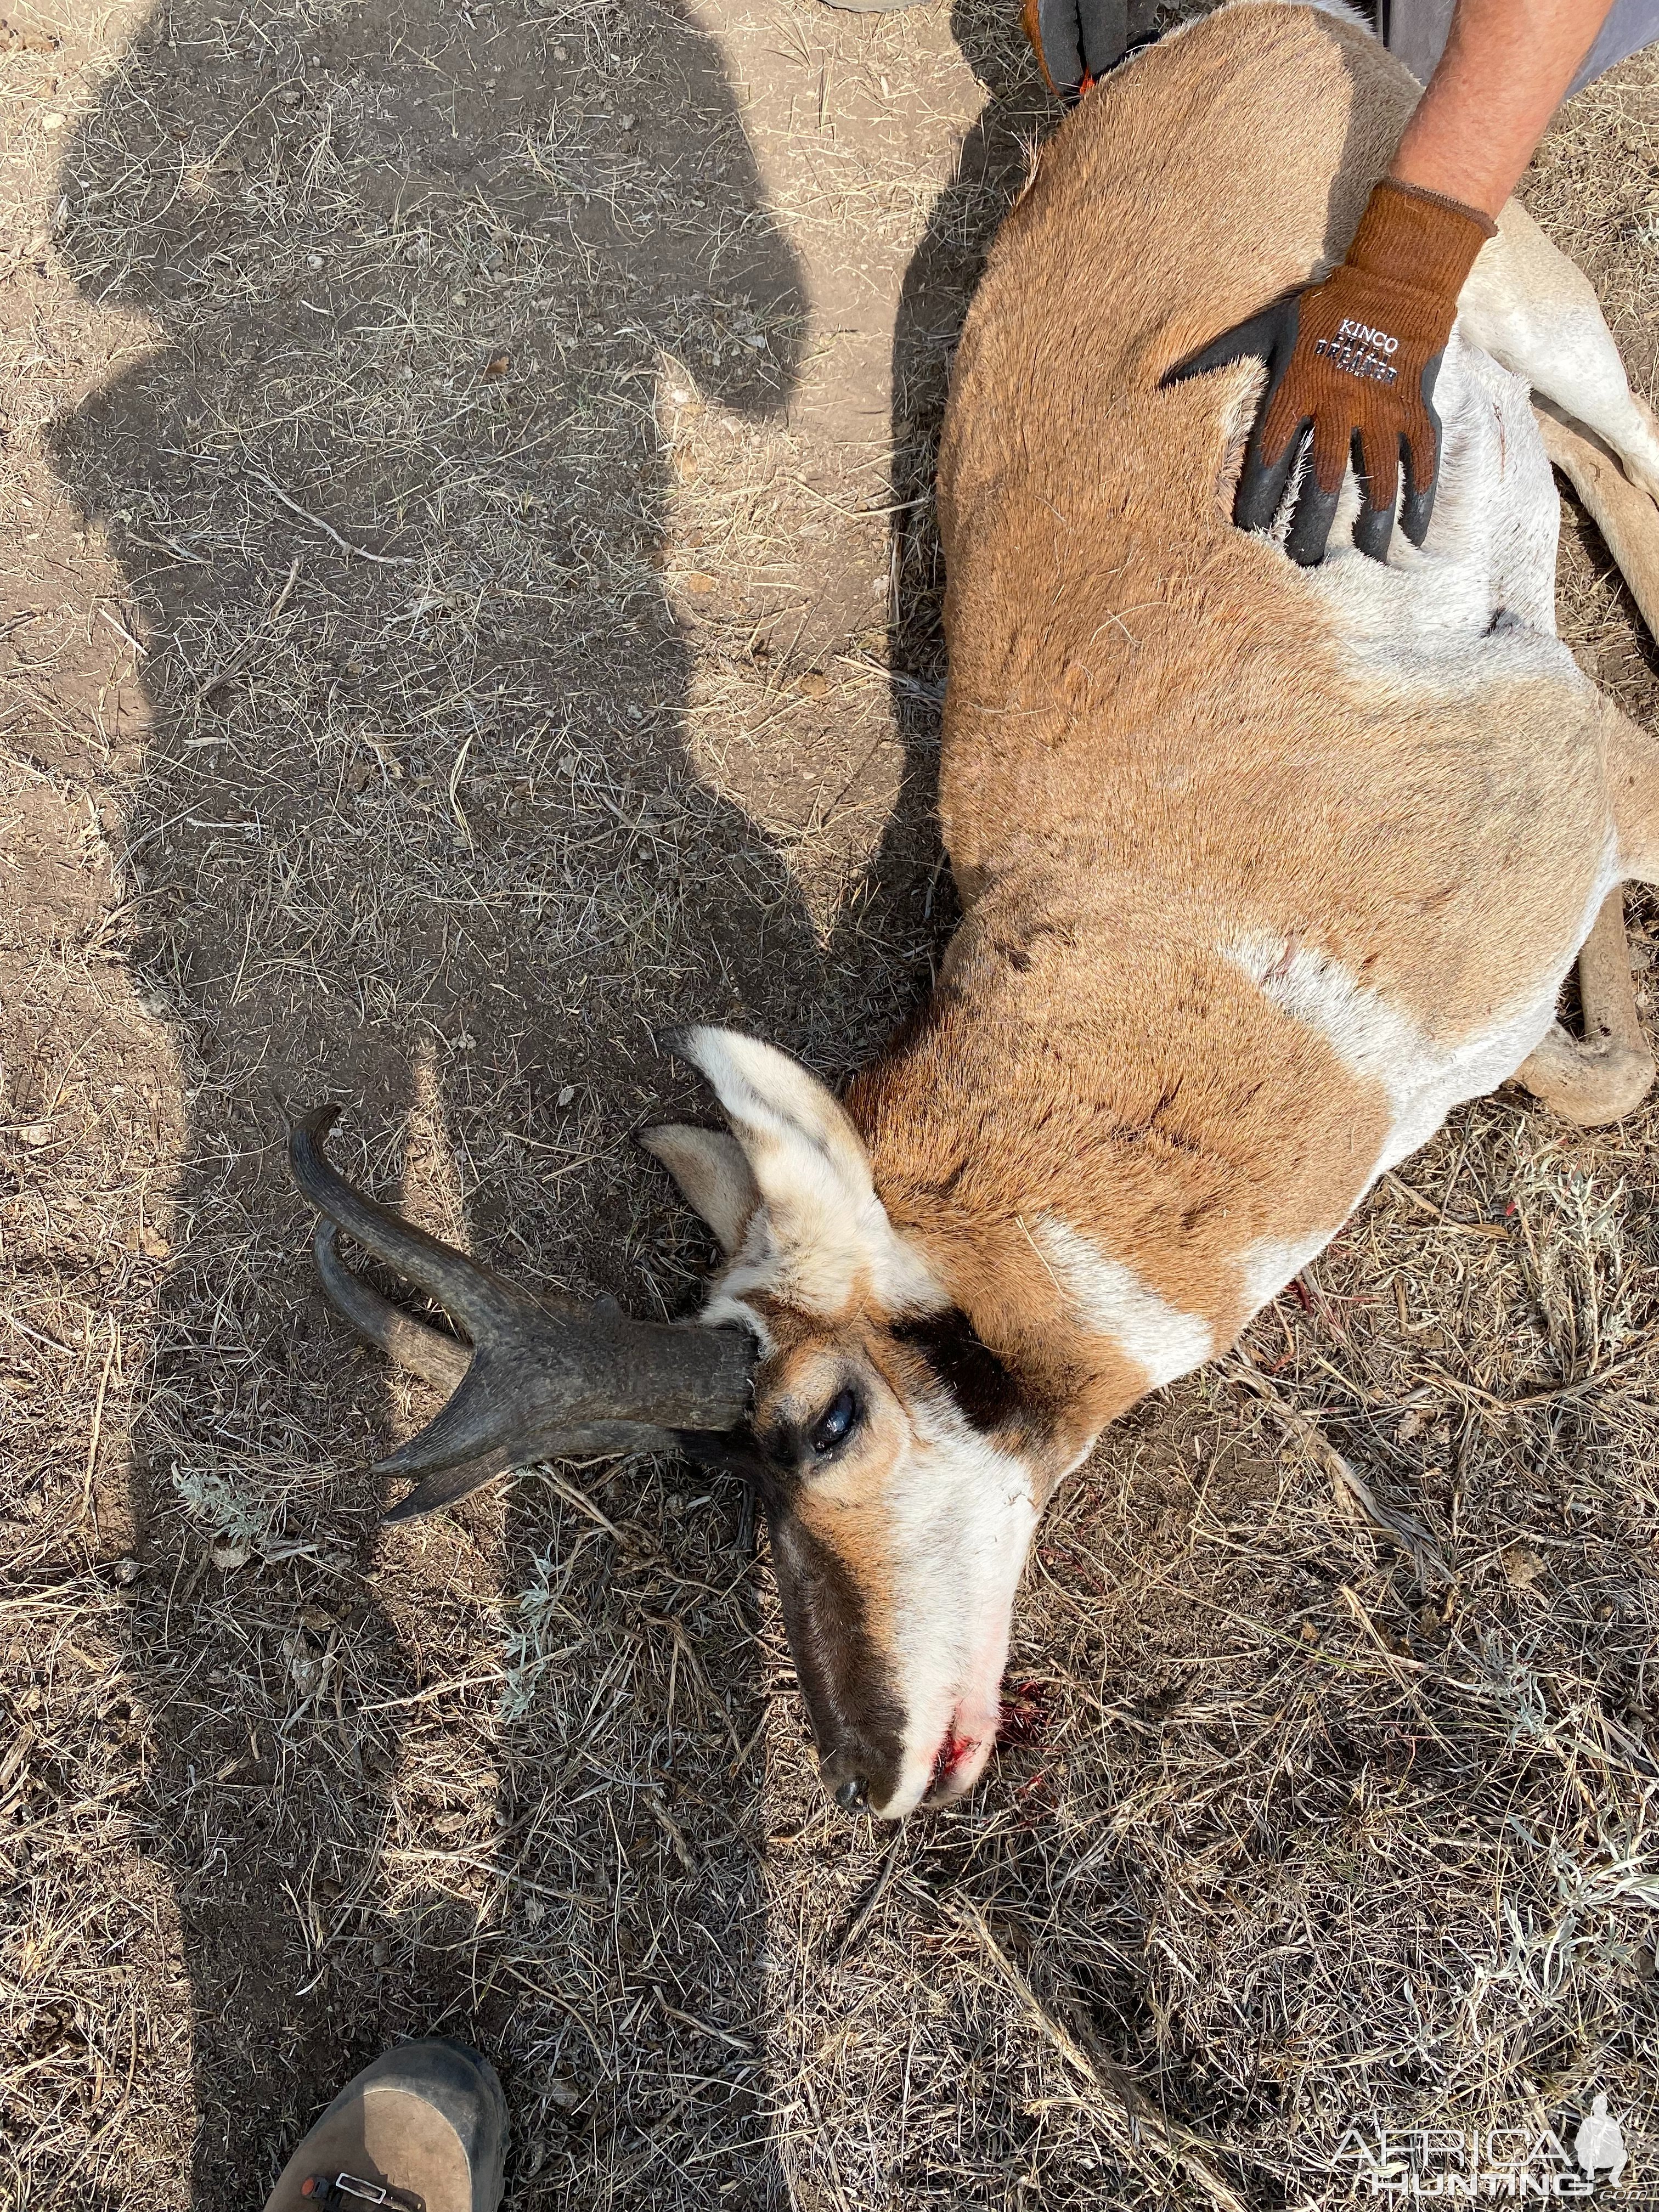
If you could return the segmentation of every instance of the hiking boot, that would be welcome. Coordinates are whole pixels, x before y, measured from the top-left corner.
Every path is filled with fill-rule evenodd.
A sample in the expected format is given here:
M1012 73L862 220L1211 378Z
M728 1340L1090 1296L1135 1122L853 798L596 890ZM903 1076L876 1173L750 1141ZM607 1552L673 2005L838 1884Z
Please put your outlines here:
M460 2043L434 2039L408 2043L384 2053L351 2081L313 2126L288 2162L264 2209L267 2212L496 2212L502 2194L507 2120L501 2086L490 2063Z

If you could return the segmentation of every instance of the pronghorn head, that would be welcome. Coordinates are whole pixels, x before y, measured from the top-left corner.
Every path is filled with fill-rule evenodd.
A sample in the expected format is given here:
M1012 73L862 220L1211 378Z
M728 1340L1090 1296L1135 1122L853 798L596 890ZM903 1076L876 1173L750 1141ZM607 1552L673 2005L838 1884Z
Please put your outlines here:
M698 1324L642 1324L614 1310L536 1302L351 1188L322 1155L331 1109L301 1116L290 1127L289 1157L300 1188L320 1212L315 1252L325 1291L357 1332L453 1395L433 1422L376 1466L419 1480L386 1518L402 1521L454 1500L502 1471L549 1459L672 1449L746 1473L763 1497L785 1620L827 1788L839 1804L890 1818L962 1795L982 1772L997 1731L1013 1599L1039 1511L1054 1482L1088 1443L977 1335L917 1231L896 1227L877 1193L869 1154L850 1115L825 1086L783 1052L731 1031L700 1027L677 1047L711 1082L731 1131L662 1125L642 1139L715 1234L726 1256ZM398 1309L345 1267L336 1246L340 1231L418 1285L460 1322L471 1347Z
M760 1348L747 1432L737 1449L763 1494L788 1635L828 1788L839 1803L890 1818L962 1793L981 1772L996 1733L1013 1596L1041 1504L1060 1469L1012 1377L957 1310L919 1239L896 1228L876 1191L867 1150L849 1115L825 1086L780 1050L729 1031L702 1027L681 1037L678 1048L708 1078L731 1130L659 1127L643 1139L714 1233L726 1256L703 1313L704 1323L748 1329Z

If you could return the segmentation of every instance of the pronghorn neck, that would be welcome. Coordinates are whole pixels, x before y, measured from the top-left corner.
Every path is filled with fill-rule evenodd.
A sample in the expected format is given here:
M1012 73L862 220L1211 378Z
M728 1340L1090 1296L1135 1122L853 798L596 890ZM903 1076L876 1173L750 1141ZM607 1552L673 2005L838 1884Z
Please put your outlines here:
M1130 1066L1104 1054L1076 1060L1029 1030L986 1031L968 994L948 990L897 1050L860 1079L847 1103L870 1149L877 1191L895 1228L910 1241L977 1338L1010 1365L1054 1426L1056 1443L1068 1459L1141 1395L1196 1365L1229 1341L1240 1320L1230 1226L1238 1217L1242 1181L1238 1160L1207 1142L1202 1104L1186 1083L1148 1092Z
M1138 1397L1224 1349L1249 1316L1334 1234L1368 1182L1388 1132L1389 1101L1380 1085L1354 1078L1317 1030L1281 1011L1226 952L1227 930L1072 908L1063 931L1044 926L1045 901L1031 885L987 891L962 927L940 992L909 1032L853 1087L847 1104L870 1150L876 1188L896 1229L909 1237L980 1335L1062 1410L1061 1428L1094 1431Z

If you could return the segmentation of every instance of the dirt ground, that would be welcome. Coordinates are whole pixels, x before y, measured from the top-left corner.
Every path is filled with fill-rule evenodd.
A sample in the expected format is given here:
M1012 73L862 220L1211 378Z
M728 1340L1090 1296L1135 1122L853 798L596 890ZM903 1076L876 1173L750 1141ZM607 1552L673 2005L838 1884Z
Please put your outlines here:
M315 1295L276 1102L349 1097L340 1157L422 1219L526 1280L683 1313L709 1253L631 1133L695 1097L654 1040L688 1017L738 1020L842 1075L924 988L951 916L929 807L943 666L927 468L950 353L980 256L1050 110L1000 0L855 20L810 0L0 0L0 2204L242 2212L337 2083L393 2038L450 2032L496 2057L514 2118L509 2203L522 2207L1325 2206L1351 2193L1345 2130L1571 2126L1599 2089L1650 2153L1624 2196L1659 2206L1659 1686L1650 1678L1659 1531L1651 1472L1659 1261L1654 1115L1584 1134L1504 1094L1462 1112L1224 1363L1147 1401L1052 1510L1020 1601L1006 1745L964 1806L887 1833L820 1804L763 1552L743 1492L668 1462L540 1471L426 1524L381 1533L365 1461L423 1406L341 1335ZM1565 111L1525 193L1599 284L1638 381L1656 392L1659 66L1640 57ZM1599 679L1652 726L1655 664L1600 542L1575 524L1562 554L1563 626Z

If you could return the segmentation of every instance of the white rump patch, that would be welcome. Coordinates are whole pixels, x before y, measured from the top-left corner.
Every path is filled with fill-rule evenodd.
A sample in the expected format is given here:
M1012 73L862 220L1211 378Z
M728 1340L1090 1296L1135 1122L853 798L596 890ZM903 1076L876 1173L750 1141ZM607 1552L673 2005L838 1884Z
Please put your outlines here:
M1111 1338L1125 1353L1146 1370L1148 1389L1158 1388L1204 1363L1214 1351L1214 1331L1207 1320L1175 1308L1126 1265L1107 1255L1089 1238L1056 1216L1042 1216L1030 1231L1034 1243L1070 1303L1079 1322L1090 1333Z

